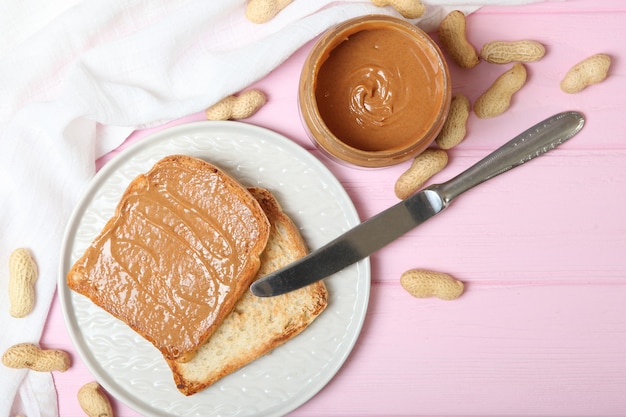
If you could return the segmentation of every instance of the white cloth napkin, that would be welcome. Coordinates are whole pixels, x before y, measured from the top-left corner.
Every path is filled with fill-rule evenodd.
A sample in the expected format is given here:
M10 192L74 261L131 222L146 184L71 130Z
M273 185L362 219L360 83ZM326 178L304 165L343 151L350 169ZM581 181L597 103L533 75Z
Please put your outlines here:
M267 74L305 43L333 25L352 17L373 13L398 14L391 8L377 8L367 1L295 0L268 23L254 25L244 17L246 0L47 0L3 0L0 8L0 238L0 352L14 343L39 341L58 278L60 244L66 222L81 192L95 172L95 159L116 148L133 129L155 125L200 111L227 95L240 91ZM57 401L51 374L12 370L0 365L0 416L23 414L32 417L57 415ZM7 260L11 251L19 247L30 248L41 272L36 287L37 300L35 310L26 318L16 319L9 316ZM445 14L457 8L469 13L484 5L525 3L533 0L423 0L427 7L426 15L416 23L427 30L433 30Z

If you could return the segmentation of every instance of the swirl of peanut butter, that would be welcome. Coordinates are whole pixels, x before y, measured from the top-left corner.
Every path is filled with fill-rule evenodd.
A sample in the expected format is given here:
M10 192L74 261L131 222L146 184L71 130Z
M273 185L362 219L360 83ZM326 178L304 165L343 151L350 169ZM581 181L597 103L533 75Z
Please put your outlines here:
M406 103L397 103L408 96L401 93L402 85L398 71L391 71L379 66L365 66L356 70L349 76L352 87L351 93L350 110L354 115L356 123L364 128L385 126L395 119L395 115L405 107Z

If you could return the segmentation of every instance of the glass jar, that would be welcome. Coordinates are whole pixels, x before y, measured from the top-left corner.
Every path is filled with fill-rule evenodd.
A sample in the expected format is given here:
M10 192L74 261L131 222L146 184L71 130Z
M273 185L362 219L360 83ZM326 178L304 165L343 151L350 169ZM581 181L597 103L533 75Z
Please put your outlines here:
M389 16L369 15L344 22L324 33L314 45L304 64L300 79L298 95L301 120L310 138L321 151L335 161L361 167L384 167L405 161L424 151L434 140L440 131L448 113L451 99L451 85L448 67L439 48L425 32L409 22Z

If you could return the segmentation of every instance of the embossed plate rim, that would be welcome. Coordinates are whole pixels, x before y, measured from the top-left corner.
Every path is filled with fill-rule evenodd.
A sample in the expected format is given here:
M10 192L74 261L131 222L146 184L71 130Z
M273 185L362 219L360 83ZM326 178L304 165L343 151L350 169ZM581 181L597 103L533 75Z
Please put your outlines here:
M189 123L160 130L136 142L118 154L97 173L74 210L67 227L62 246L59 276L59 296L66 325L73 343L86 366L109 393L134 410L148 416L158 417L168 415L172 411L156 410L151 405L139 400L135 394L118 383L119 374L104 369L99 365L96 354L85 339L88 332L78 324L77 314L82 296L72 293L65 284L65 275L74 261L71 249L76 242L76 234L81 228L80 222L89 208L98 192L107 191L107 186L117 193L121 193L127 184L108 184L119 169L132 169L138 173L147 171L154 162L167 154L176 153L185 153L200 157L219 166L224 159L224 151L215 158L204 151L181 149L176 152L169 151L179 138L196 135L214 135L213 140L218 142L225 138L236 141L239 135L253 136L270 148L266 153L258 156L259 161L270 160L274 152L283 152L312 170L304 179L313 178L311 174L315 174L315 183L284 184L291 178L272 178L272 174L264 171L262 164L242 181L246 185L256 185L265 186L277 193L284 207L293 210L290 215L297 217L298 208L316 201L295 201L288 192L280 193L286 188L297 186L301 188L316 187L336 199L337 207L345 216L341 219L323 219L326 224L332 225L344 231L360 222L358 214L350 198L341 184L323 164L306 150L287 138L271 130L241 122L215 122L203 121ZM370 289L370 261L366 259L341 272L341 276L327 281L332 303L347 299L352 312L346 326L330 330L337 332L338 345L323 370L303 368L295 371L302 373L298 378L309 378L309 382L302 391L265 409L248 412L239 405L235 415L264 416L281 416L294 410L305 403L327 385L343 365L354 346L361 331L367 308ZM326 311L299 338L276 349L271 355L280 359L280 355L287 354L290 343L304 344L313 354L324 355L325 351L316 349L315 343L316 331L329 332L327 327L321 328L325 313L330 321L334 311ZM328 232L319 230L310 230L309 247L314 249L334 237L330 227ZM202 392L190 397L185 397L178 393L172 381L171 388L189 404L206 401L215 401L215 394L219 398L221 393L211 392L211 396L204 396ZM245 175L237 169L237 155L231 155L232 170L225 170L234 176ZM249 366L253 373L261 371L266 360L279 360L262 358ZM150 155L153 160L147 167L145 160L134 164L133 157L143 153ZM160 386L155 388L155 394L170 388ZM204 391L224 389L216 384ZM270 377L267 383L273 387L279 380L272 382ZM178 415L185 416L198 415L191 412ZM222 414L217 406L215 415ZM302 229L300 222L294 219ZM154 351L158 361L158 352Z

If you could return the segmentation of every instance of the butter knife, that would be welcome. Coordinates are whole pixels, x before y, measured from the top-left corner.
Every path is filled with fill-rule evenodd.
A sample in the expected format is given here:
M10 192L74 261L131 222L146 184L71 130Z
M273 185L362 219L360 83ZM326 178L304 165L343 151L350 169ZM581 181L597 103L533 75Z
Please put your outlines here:
M585 119L581 113L574 111L567 111L555 115L539 123L520 134L460 174L446 182L430 186L365 221L318 249L297 261L254 282L251 286L251 290L254 295L263 297L274 296L295 290L327 277L368 256L437 214L445 208L459 195L481 183L535 158L554 148L574 136L583 127Z

